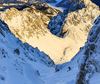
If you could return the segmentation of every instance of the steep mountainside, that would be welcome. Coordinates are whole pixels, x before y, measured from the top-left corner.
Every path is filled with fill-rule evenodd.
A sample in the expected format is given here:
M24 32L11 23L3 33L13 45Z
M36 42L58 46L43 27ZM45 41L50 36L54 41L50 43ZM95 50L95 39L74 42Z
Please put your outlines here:
M36 48L34 48L27 44L26 43L24 44L9 31L8 27L4 22L0 20L0 84L32 84L34 83L39 84L43 84L45 83L41 80L41 76L39 70L41 70L47 67L53 67L55 66L53 61L43 52L41 52Z
M99 78L100 76L100 15L95 22L95 24L91 30L90 30L87 41L84 47L83 47L78 55L79 57L80 55L79 61L78 59L79 66L79 70L80 70L77 76L77 80L76 84L99 84L100 82Z
M39 50L43 51L51 57L51 59L53 59L55 63L62 63L66 61L69 61L72 57L73 56L77 53L79 49L77 48L80 46L76 45L75 46L75 42L72 38L71 40L68 36L66 39L59 38L51 34L49 30L46 28L48 23L50 19L40 11L34 10L34 9L30 11L30 8L27 8L22 11L18 11L17 9L13 8L9 9L7 9L2 15L1 13L2 17L2 21L3 20L8 24L9 28L14 34L14 35L20 39L24 42L26 42L33 46L34 47L38 47L39 49ZM64 55L68 56L63 62L62 58L64 56L66 56ZM67 54L66 52L66 48L69 52ZM81 44L81 41L80 42ZM66 43L67 42L69 43ZM72 42L74 43L71 43Z
M66 63L62 65L57 65L55 70L54 69L53 67L55 66L52 60L46 55L42 52L40 52L36 47L36 49L32 47L27 44L23 44L19 39L15 38L15 37L9 30L7 26L4 22L0 20L0 52L1 50L0 57L0 84L26 84L24 83L29 84L66 84L95 84L93 83L99 84L100 82L99 78L100 76L100 65L99 61L100 51L100 45L99 47L100 41L100 17L98 17L98 18L95 22L95 24L91 30L88 36L88 39L84 47L82 47L75 57L69 62ZM71 70L68 70L69 65L71 68ZM78 66L79 64L79 68L78 70ZM56 69L57 72L55 72ZM79 72L78 74L76 73Z
M60 12L44 4L38 4L30 6L29 7L22 10L19 10L15 8L8 9L4 12L0 12L0 18L3 20L0 20L0 84L100 84L100 30L100 14L99 7L97 6L89 0L77 0L76 4L73 0L69 0L72 1L71 8L56 16L55 15ZM53 18L54 15L55 17ZM37 47L35 48L32 47Z
M10 29L14 34L15 36L20 38L23 42L27 42L28 43L34 47L38 47L39 49L39 50L43 51L51 57L51 59L53 59L55 63L63 63L69 61L70 61L71 58L76 55L80 48L81 47L83 46L86 41L87 37L89 31L93 25L93 21L97 18L100 13L99 11L99 7L94 4L89 0L87 0L85 3L86 7L81 10L73 12L72 12L68 14L68 10L65 11L61 14L59 14L52 19L51 22L46 12L46 15L39 10L39 11L36 9L27 8L22 11L19 11L13 8L5 10L7 11L2 14L2 20L4 20L8 25ZM67 36L64 38L60 38L50 34L54 32L55 35L62 37ZM49 29L48 31L47 26L47 24ZM49 17L51 14L50 12ZM51 33L49 32L51 31ZM49 22L49 25L48 24Z

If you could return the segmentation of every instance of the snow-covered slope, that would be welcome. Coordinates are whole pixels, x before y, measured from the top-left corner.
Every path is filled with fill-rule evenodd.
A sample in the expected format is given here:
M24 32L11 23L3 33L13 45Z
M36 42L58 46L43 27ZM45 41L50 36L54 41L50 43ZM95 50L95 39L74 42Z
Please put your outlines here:
M56 84L75 83L75 79L77 74L75 72L74 74L74 69L77 73L77 64L76 60L70 63L65 64L66 66L66 67L58 72L55 72L55 67L54 63L47 55L42 52L41 52L36 48L31 47L31 46L26 43L24 44L9 31L8 27L4 22L0 20L0 84ZM67 72L68 69L66 68L69 66L71 66L72 69L73 67L72 73L71 71ZM75 76L72 79L71 74ZM71 65L74 63L74 65L72 66Z
M40 70L41 72L44 68L46 69L48 67L53 67L55 66L53 61L43 52L41 52L36 48L31 47L31 46L26 43L24 44L9 31L8 27L4 22L0 20L0 84L44 84L44 83L41 79L41 75L39 71Z
M100 15L97 20L96 19L95 24L91 30L90 30L87 41L84 47L80 48L80 50L77 54L71 61L61 65L57 65L55 70L54 67L55 66L52 60L46 55L42 52L40 52L37 48L35 49L27 44L26 43L24 44L12 34L9 30L7 26L4 22L0 20L0 84L90 84L88 83L93 84L95 83L98 84L100 83L99 76L100 78L100 65L99 61L100 51ZM69 72L68 69L69 65L71 68L71 70ZM78 66L79 64L79 68L78 70Z

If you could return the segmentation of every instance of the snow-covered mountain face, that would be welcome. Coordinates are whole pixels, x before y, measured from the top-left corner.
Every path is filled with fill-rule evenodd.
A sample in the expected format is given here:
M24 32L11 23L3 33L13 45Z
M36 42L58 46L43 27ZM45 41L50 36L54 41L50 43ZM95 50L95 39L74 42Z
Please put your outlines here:
M100 62L99 64L100 58L100 16L99 7L92 3L88 0L86 0L84 4L85 4L85 8L83 4L82 10L77 10L77 9L77 5L72 5L76 8L72 10L73 12L69 13L69 10L65 10L62 14L59 14L52 19L50 23L49 22L52 17L50 17L52 13L50 8L47 12L47 9L44 13L44 10L40 11L41 7L36 9L33 5L29 8L27 8L22 11L20 11L14 8L8 9L3 13L1 13L1 17L8 25L8 26L2 21L0 19L0 84L99 84L100 82L99 77L100 79ZM58 11L53 9L52 9L53 13L53 15L59 12ZM19 38L24 42L28 42L23 44L18 38ZM55 63L59 64L60 63L64 63L65 64L57 65L53 64ZM50 56L54 60L54 63L50 58ZM47 28L48 23L49 23L49 27L48 25L49 31ZM39 47L37 48L33 48L32 46L37 47ZM39 51L38 48L41 50L42 52ZM82 47L81 46L85 45L86 46ZM71 60L72 61L68 62L67 61ZM71 70L68 69L69 66ZM75 13L73 10L76 10ZM61 37L65 37L66 38L61 38ZM53 33L54 35L50 34ZM48 55L44 54L47 53ZM12 33L10 31L11 29ZM8 28L9 25L9 30ZM87 42L86 41L87 38Z
M30 8L27 8L22 11L20 11L14 8L8 9L3 13L1 14L2 18L8 25L10 29L14 34L17 37L23 41L28 43L34 47L38 47L40 51L42 51L49 55L52 60L57 64L62 63L64 63L71 60L73 57L74 56L76 55L80 48L81 47L85 44L88 34L89 30L91 29L93 25L93 21L98 17L100 13L99 11L99 7L94 4L89 0L88 0L85 2L84 3L86 7L84 9L84 6L81 10L73 12L72 12L68 14L69 10L65 10L62 14L59 14L56 16L50 21L50 15L55 15L58 13L57 10L51 9L53 10L51 13L51 10L47 10L50 12L49 14L45 12L46 13L42 13L41 10L34 9L34 6ZM60 37L64 37L66 38L58 38ZM50 34L52 33L55 34L55 35ZM59 36L59 37L54 36L56 35ZM48 28L47 30L47 26L48 24ZM75 6L77 6L76 4Z
M41 52L37 49L39 48L34 48L26 43L24 44L9 31L8 27L4 22L0 20L0 84L34 84L32 83L40 84L44 84L42 80L41 81L41 76L39 70L41 71L41 70L45 68L46 70L46 67L53 67L55 66L53 61L43 52Z
M95 24L91 30L90 30L87 41L84 47L82 48L81 49L78 55L79 57L80 55L79 61L78 59L79 69L80 70L77 76L77 80L76 84L99 84L100 82L99 78L100 76L100 16L96 19Z
M11 10L7 9L2 15L1 13L2 17L2 21L3 20L8 24L9 28L13 33L13 34L24 42L26 42L33 46L34 47L38 47L39 49L39 50L43 51L48 55L49 55L51 59L53 59L54 62L58 64L61 63L63 63L70 60L72 57L73 56L77 53L79 49L78 49L79 47L77 43L75 46L75 42L72 38L71 40L68 36L66 39L59 38L51 34L51 32L46 28L48 27L46 27L49 22L50 18L43 14L44 13L38 12L39 11L32 9L34 10L30 11L30 8L25 9L22 11L18 11L17 9L13 8L9 9ZM67 55L67 58L63 60L62 61L63 57L66 57ZM81 41L80 42L81 44ZM66 43L67 42L69 43ZM72 42L74 43L71 43Z

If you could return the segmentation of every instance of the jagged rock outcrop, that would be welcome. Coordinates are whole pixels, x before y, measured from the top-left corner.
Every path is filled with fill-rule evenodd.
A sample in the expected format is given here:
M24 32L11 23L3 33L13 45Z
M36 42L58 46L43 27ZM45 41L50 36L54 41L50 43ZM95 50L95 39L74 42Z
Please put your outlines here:
M87 41L84 47L82 48L81 49L80 54L77 55L80 56L79 61L78 59L79 68L79 72L77 76L77 80L76 84L95 84L93 83L99 84L100 81L98 79L100 76L100 16L96 19L95 24L91 30L90 30Z

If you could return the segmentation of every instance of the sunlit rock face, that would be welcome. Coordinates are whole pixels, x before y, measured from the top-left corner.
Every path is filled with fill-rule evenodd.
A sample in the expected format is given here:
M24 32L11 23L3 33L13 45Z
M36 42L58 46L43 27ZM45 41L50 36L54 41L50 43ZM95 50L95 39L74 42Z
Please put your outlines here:
M15 8L7 9L6 12L2 13L1 15L3 20L8 24L9 28L14 34L16 37L20 38L23 42L27 42L28 43L34 47L38 47L39 49L39 50L43 51L48 55L49 55L52 60L57 64L66 62L70 61L71 58L76 55L80 48L81 47L85 44L88 33L91 28L93 24L91 22L95 20L95 19L99 14L99 7L94 4L90 1L89 1L84 4L87 4L85 8L84 7L80 10L73 12L72 12L68 14L69 10L64 11L62 14L56 14L60 11L54 10L56 9L49 8L45 11L41 11L40 8L36 9L36 7L32 6L29 8L24 9L23 11L19 11L16 9ZM53 15L58 15L53 18L52 17L55 16ZM66 38L58 38L60 37L64 37ZM52 34L54 31L55 35ZM52 20L50 22L51 17L52 18ZM96 15L96 16L93 15L97 14ZM56 34L57 36L55 36ZM59 37L57 37L58 35Z
M47 27L47 26L51 18L59 13L60 12L43 4L36 4L35 6L33 5L28 8L27 8L22 11L20 11L15 8L7 9L6 12L5 12L2 14L3 18L2 18L11 28L11 29L14 33L14 34L24 41L24 38L28 38L36 36L38 39L40 34L41 35L44 36L47 31L47 30L44 29Z

